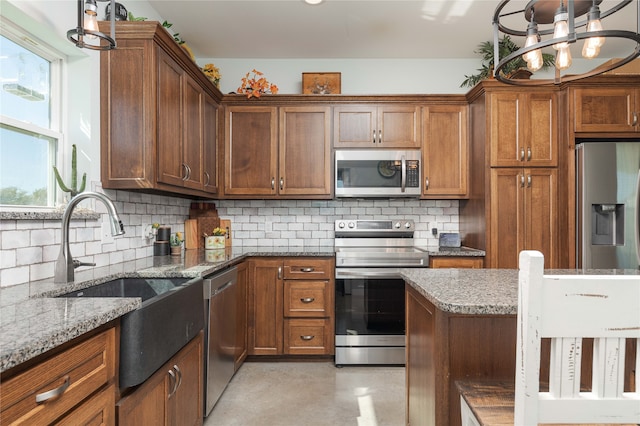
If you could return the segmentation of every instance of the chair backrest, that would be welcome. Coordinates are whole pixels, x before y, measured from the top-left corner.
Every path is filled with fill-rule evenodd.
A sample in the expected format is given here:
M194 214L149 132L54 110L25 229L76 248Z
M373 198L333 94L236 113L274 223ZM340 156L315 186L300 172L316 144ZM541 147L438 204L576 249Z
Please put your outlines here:
M626 340L630 340L640 348L640 275L543 275L544 259L542 254L536 251L522 251L519 258L519 284L516 379L515 388L515 425L536 425L540 423L640 423L640 355L636 356L635 365L626 371L635 370L635 382L624 392ZM583 338L593 338L593 361L591 390L580 391ZM539 382L542 337L551 339L551 354L548 392L540 392Z

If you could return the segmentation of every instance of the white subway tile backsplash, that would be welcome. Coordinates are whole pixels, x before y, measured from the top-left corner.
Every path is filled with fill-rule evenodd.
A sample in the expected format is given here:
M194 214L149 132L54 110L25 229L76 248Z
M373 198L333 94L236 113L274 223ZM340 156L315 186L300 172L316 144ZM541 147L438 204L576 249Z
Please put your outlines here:
M16 266L31 265L36 263L40 263L43 261L43 257L42 253L43 251L41 246L35 246L31 247L16 249Z
M29 281L29 266L21 266L19 267L9 268L0 270L0 286L4 287L19 284L24 283Z
M4 250L3 252L2 250L2 255L0 258L0 269L11 268L15 267L16 265L16 250Z

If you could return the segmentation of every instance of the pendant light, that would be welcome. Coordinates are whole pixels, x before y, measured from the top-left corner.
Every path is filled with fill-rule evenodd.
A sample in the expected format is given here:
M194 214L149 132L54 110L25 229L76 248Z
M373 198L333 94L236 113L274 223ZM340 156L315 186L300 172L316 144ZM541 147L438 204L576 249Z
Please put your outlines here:
M585 40L582 52L582 56L589 59L597 57L600 53L600 49L605 42L605 37L593 36ZM600 19L600 10L594 0L591 8L588 14L588 19L586 31L589 32L601 32L603 29Z
M77 27L67 31L67 38L79 48L86 48L94 50L110 50L116 48L115 33L115 13L111 13L111 29L110 36L99 31L97 20L97 1L109 1L111 10L115 10L115 0L77 0Z
M535 49L522 55L523 59L527 62L527 68L533 72L538 71L543 65L543 59L541 49ZM531 20L527 28L527 36L524 47L527 48L535 45L540 41L540 37L538 33L538 27L535 21L533 9L531 15Z

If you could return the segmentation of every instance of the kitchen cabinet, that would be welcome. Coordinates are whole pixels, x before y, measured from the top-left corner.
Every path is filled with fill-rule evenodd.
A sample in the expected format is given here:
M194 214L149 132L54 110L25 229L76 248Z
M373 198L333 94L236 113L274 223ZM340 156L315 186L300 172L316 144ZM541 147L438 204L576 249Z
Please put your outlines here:
M253 355L331 355L334 351L334 267L333 258L290 257L282 259L258 258L249 261L249 321L248 354Z
M330 198L332 193L331 154L330 135L331 123L330 108L326 106L254 106L230 105L225 108L225 196L254 196L310 198Z
M467 132L468 122L466 105L435 105L422 107L422 162L424 181L422 198L465 198L468 193L467 177L468 173L468 139Z
M615 87L581 88L577 87L571 89L574 117L574 131L578 133L585 132L600 133L604 132L611 133L640 133L640 88L636 85L627 87Z
M553 168L492 168L491 173L491 193L490 197L491 219L491 243L489 261L490 267L518 269L518 254L523 250L537 250L545 254L545 268L557 268L557 262L557 213L557 170Z
M217 107L223 96L204 75L199 68L159 23L150 21L117 22L118 49L101 52L101 175L103 187L113 189L136 189L210 198L218 191L217 185L216 162Z
M342 105L333 107L334 123L334 135L333 140L334 148L421 148L420 121L420 107L416 105L388 104L371 105L366 103L361 105Z
M10 377L3 377L0 386L0 424L48 424L56 422L63 424L77 424L85 419L100 419L102 424L115 425L115 382L117 358L116 349L116 329L111 327L76 343L53 356L46 358L24 371Z
M148 424L159 425L203 425L203 333L201 332L146 381L131 393L120 399L117 405L118 425L130 425Z
M236 325L236 344L234 356L234 370L237 371L247 357L248 347L247 337L248 335L248 296L247 292L248 282L248 260L237 265L237 290Z
M490 166L495 167L515 167L558 166L558 117L557 96L555 92L530 92L519 90L505 93L491 93L490 98L490 129L491 159Z
M429 256L429 268L465 268L480 269L484 267L484 257L464 256Z

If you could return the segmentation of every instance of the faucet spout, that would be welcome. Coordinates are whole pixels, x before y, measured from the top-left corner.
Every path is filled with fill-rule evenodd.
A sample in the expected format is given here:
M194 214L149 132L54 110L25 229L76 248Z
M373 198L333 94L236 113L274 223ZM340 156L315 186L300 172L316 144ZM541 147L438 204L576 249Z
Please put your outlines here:
M124 228L113 203L106 195L95 192L82 192L71 199L63 214L62 221L62 231L60 253L56 263L55 270L54 282L59 283L74 282L74 271L76 267L87 265L77 261L74 261L70 252L69 241L69 231L71 216L74 209L83 199L94 198L100 201L106 206L109 216L109 221L112 235L116 236L125 234Z

